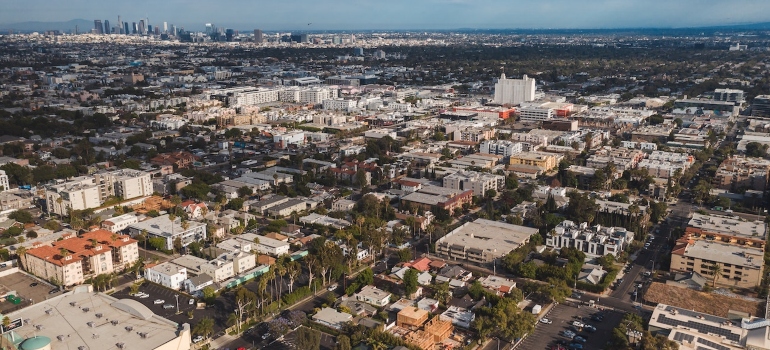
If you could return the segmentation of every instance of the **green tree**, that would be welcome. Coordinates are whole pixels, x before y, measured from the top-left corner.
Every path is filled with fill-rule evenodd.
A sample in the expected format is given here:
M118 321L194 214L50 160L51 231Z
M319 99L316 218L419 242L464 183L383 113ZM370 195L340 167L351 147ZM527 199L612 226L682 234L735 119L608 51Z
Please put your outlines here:
M403 283L406 295L409 296L416 292L418 287L418 272L414 269L410 268L404 273Z
M320 331L302 326L297 331L297 336L295 346L296 349L320 350L321 335Z
M334 348L334 350L351 350L350 338L344 334L339 336L336 339L336 344Z
M17 221L25 224L33 222L33 218L31 214L27 211L23 210L17 210L13 212L8 216L8 217Z
M768 145L759 143L757 142L749 142L746 146L746 155L750 157L763 157L767 155Z
M206 337L208 337L213 331L214 324L214 320L208 317L203 317L194 327L192 331L193 334L200 335Z

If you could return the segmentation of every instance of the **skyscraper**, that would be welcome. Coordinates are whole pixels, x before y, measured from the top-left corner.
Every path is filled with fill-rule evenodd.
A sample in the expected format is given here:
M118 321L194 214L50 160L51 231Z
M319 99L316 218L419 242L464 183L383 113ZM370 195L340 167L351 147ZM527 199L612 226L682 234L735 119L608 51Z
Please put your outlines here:
M94 20L94 27L96 34L102 34L103 32L103 28L101 20Z
M140 35L144 35L146 32L145 22L144 20L140 20L139 22L139 26L138 31Z
M104 20L104 34L111 34L111 29L109 20Z
M171 28L172 32L171 35L176 36L178 34L177 27L174 25L172 25Z
M167 22L163 22L163 33L167 33L168 31L168 26Z
M530 78L526 75L523 75L522 79L507 79L504 73L503 73L495 85L494 102L502 104L508 104L515 105L524 102L532 101L535 99L536 83L534 78Z
M123 34L127 34L125 35L131 34L129 30L129 24L128 22L124 22L123 25Z
M154 33L154 29L152 25L147 25L147 34L151 35L152 34Z
M121 19L121 17L119 14L118 19L117 26L117 30L116 34L123 34L123 23Z
M136 22L132 22L132 30L133 28L132 34L137 34L138 32L138 26Z
M261 30L259 29L255 29L254 32L254 42L257 43L262 43L263 41L263 34Z

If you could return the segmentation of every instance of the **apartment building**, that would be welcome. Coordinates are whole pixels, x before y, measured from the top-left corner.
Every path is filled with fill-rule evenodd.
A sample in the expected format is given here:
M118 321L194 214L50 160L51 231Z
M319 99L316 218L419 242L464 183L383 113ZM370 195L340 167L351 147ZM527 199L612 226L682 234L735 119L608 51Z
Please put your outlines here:
M603 148L588 158L586 162L586 166L591 168L598 169L604 168L610 163L614 164L619 174L624 171L636 168L639 162L643 160L645 156L644 152L639 150L619 148L615 149L609 148Z
M538 229L483 219L478 219L472 222L467 222L438 240L436 244L436 255L453 260L463 260L479 264L486 264L502 257L523 245L528 243L531 237L538 232Z
M188 278L187 269L184 267L169 262L165 262L160 264L148 264L145 269L145 279L147 280L175 290L180 290L183 285L183 282Z
M10 189L9 178L5 171L4 170L0 170L0 192L5 191Z
M134 213L129 213L114 217L109 219L102 222L101 225L103 229L113 232L119 232L125 229L130 225L138 222L138 218Z
M724 215L706 215L694 213L683 236L678 240L671 256L671 269L675 271L690 272L694 271L709 278L718 285L742 288L752 288L761 284L764 252L766 246L767 224L762 221L748 221L739 217ZM714 266L719 266L720 270L719 276L713 276Z
M107 274L123 270L136 262L139 258L137 241L125 235L117 235L111 232L103 230L98 230L83 234L81 238L71 234L64 235L62 240L53 242L51 246L36 245L27 251L24 258L27 271L39 277L50 281L54 280L67 286L83 283L86 279L101 274Z
M634 233L621 227L603 227L599 225L590 226L585 222L577 224L567 219L556 226L553 234L546 238L546 247L559 248L570 247L575 248L583 252L589 256L597 257L609 254L617 257L620 252L624 250L626 246L632 242L634 237Z
M473 127L454 131L453 136L454 134L453 141L465 141L478 143L492 138L495 136L496 132L495 128Z
M757 158L737 156L733 156L726 159L722 162L717 170L713 180L715 187L728 190L734 192L741 190L749 190L764 191L767 187L770 170L770 161L761 158Z
M474 195L481 197L485 196L486 192L491 189L497 191L501 190L505 185L505 177L501 175L496 175L488 173L483 173L472 171L465 171L461 170L456 173L448 175L443 178L443 187L464 191L465 190L472 190Z
M538 147L542 147L547 146L550 140L548 136L528 133L510 133L510 141L523 143L523 151L528 151L537 149Z
M323 109L326 110L343 111L347 112L355 109L357 105L357 101L349 99L335 98L337 99L329 99L323 100Z
M504 140L483 140L480 145L480 153L499 155L501 156L508 157L514 154L524 152L524 145L520 142L516 142Z
M364 302L371 304L375 306L381 307L385 306L389 304L391 295L389 292L381 290L373 286L366 285L361 290L353 296L356 300Z
M511 165L526 165L535 167L543 171L547 171L555 168L558 164L558 160L557 156L551 153L530 151L532 152L524 152L511 155L509 161Z
M508 79L503 72L495 85L495 90L494 101L500 104L517 105L523 102L532 101L536 98L536 82L534 78L529 78L526 74L520 79Z
M46 190L45 195L48 211L60 215L68 215L68 210L81 210L100 207L109 197L118 197L124 199L128 199L146 196L150 196L153 192L153 185L151 175L146 172L129 169L123 169L116 171L96 173L90 176L77 177L65 182L50 186Z
M420 207L427 211L433 210L434 205L450 212L457 208L461 208L463 204L472 202L473 190L466 190L462 191L454 189L435 186L423 186L419 191L411 193L401 198L402 205L408 205L414 207Z
M187 221L182 225L181 219L177 218L172 224L168 215L164 215L127 226L132 237L146 231L149 237L158 237L163 238L166 242L165 250L173 250L174 242L177 238L181 240L182 246L186 246L195 241L201 241L206 239L206 224L193 221Z

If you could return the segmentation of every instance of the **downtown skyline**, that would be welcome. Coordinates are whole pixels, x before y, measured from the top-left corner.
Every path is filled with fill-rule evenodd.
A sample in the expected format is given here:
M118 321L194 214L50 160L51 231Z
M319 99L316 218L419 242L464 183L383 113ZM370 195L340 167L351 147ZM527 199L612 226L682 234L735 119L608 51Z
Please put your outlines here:
M241 30L260 28L264 30L381 30L418 29L433 30L467 28L490 29L600 29L623 28L674 28L712 26L765 22L769 20L770 3L756 0L737 0L726 6L721 2L710 0L693 1L677 0L671 1L655 0L643 2L624 0L588 0L579 2L560 0L548 0L535 3L519 1L489 0L476 1L460 0L433 0L381 2L366 0L354 4L324 0L319 1L301 0L265 4L240 0L224 0L211 7L209 3L194 6L182 1L151 2L144 0L117 3L87 0L75 0L63 3L46 0L31 0L24 2L0 0L0 4L5 10L0 15L0 25L31 21L60 22L76 19L93 20L116 20L119 14L125 22L148 18L151 24L172 23L190 30L203 30L205 23L213 23L217 26Z

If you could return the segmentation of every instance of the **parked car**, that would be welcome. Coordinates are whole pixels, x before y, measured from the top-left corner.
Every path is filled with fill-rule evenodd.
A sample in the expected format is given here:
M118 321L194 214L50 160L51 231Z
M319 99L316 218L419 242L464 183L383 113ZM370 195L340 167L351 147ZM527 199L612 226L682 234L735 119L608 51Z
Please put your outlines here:
M190 305L194 305L195 303L195 299L189 299L189 300L188 304Z
M265 333L262 337L263 340L265 340L269 338L270 337L270 333Z
M579 328L583 328L585 326L584 323L583 323L579 321L574 321L573 320L572 325Z
M569 344L569 349L576 350L582 350L584 348L582 344L573 342Z
M588 340L584 337L579 335L573 338L573 341L580 343L584 343Z
M34 287L38 285L40 283L36 282L34 282L29 285L30 287Z
M176 306L170 304L166 304L162 306L164 307L162 308L167 309L172 309Z
M59 292L60 290L57 288L53 288L55 289L50 290L48 294L55 294Z
M584 330L591 333L596 332L597 328L592 325L588 324L586 324L584 328Z
M163 304L165 301L161 299L156 299L154 302L154 304Z
M546 324L552 324L552 321L547 318L541 318L540 321L541 323Z
M574 332L567 330L566 330L562 332L562 334L563 336L568 338L570 339L574 338L576 334Z
M194 343L197 343L203 340L205 338L201 336L197 336L192 339L193 344Z
M333 291L337 289L338 285L336 283L331 285L326 289L329 291Z

